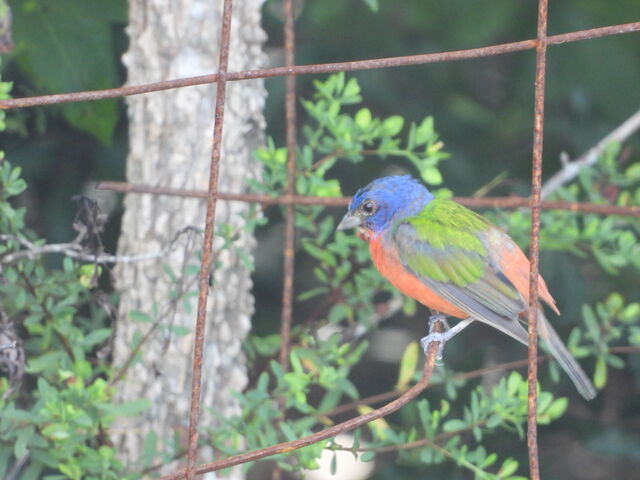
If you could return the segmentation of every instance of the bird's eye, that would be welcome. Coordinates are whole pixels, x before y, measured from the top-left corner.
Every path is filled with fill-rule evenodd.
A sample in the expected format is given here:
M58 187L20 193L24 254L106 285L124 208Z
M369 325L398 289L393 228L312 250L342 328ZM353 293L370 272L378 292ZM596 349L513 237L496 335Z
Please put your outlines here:
M372 215L377 210L377 206L375 202L371 200L367 200L362 204L361 208L362 212L368 216Z

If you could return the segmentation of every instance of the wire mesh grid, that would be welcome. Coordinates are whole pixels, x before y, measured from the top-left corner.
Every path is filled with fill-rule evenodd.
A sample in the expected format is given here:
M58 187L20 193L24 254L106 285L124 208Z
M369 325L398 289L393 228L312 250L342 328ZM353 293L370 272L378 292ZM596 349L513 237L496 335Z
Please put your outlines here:
M528 363L529 381L528 447L531 479L539 479L536 427L537 334L536 321L540 218L541 208L559 209L607 214L640 215L640 206L620 206L558 201L542 201L541 192L546 55L549 46L601 37L640 31L640 22L622 24L547 36L547 0L539 0L537 34L534 39L463 50L322 64L295 65L295 46L293 0L284 0L284 34L285 66L235 72L227 72L231 28L232 0L224 0L218 73L118 88L12 99L0 101L0 109L11 109L67 102L90 101L134 95L189 86L216 83L215 120L212 141L209 187L207 192L116 182L101 182L98 188L131 193L146 193L206 198L207 205L193 349L192 379L187 460L184 470L163 476L164 480L186 478L190 480L199 475L303 447L334 436L338 433L356 428L396 410L407 403L426 388L434 365L437 343L430 344L421 380L400 397L378 409L303 438L205 464L196 465L202 365L207 297L213 260L213 238L217 200L228 200L285 205L285 228L282 305L280 330L282 341L279 357L285 371L288 367L293 304L295 219L293 206L305 204L335 206L348 204L349 197L333 198L295 195L296 166L296 75L318 74L386 68L470 59L533 49L536 53L533 145L532 160L532 197L456 198L459 202L472 207L500 207L504 208L531 207L532 213L530 260L529 345ZM263 195L218 192L218 175L220 163L226 89L227 82L270 77L286 77L285 109L287 157L287 182L285 195L276 198Z

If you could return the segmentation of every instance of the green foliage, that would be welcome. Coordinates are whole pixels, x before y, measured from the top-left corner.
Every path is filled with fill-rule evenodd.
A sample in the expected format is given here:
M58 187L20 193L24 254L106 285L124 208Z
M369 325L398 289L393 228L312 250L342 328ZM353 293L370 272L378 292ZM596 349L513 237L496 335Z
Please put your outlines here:
M264 446L309 435L313 430L331 421L324 414L337 406L344 396L353 400L358 399L358 392L348 378L352 366L360 361L368 345L364 341L354 346L343 343L337 334L321 341L309 335L303 335L290 354L291 370L286 372L278 362L271 361L267 369L260 374L254 388L237 397L242 407L241 414L231 417L220 418L221 426L209 431L210 441L225 455L236 453L241 448L257 449ZM320 444L295 452L298 463L297 468L317 468L316 460L324 446ZM316 396L318 391L322 392L316 406L309 403L308 396L312 389ZM284 419L282 407L289 411L296 420ZM283 468L291 469L291 465L280 458Z
M630 267L640 272L640 218L614 215L580 214L564 210L546 210L542 212L541 248L548 250L568 251L582 258L592 256L609 275L618 275L622 269ZM585 202L625 206L640 204L640 161L623 168L619 162L620 145L612 143L599 160L595 166L582 168L577 180L555 192L553 199L571 202ZM521 246L526 246L529 241L530 217L526 211L518 212L500 212L493 218L494 222L502 226Z
M15 58L20 67L33 80L35 89L42 94L111 88L119 85L118 67L113 56L114 48L113 24L126 22L126 9L124 0L84 0L79 2L74 0L57 0L53 1L19 0L11 4L13 17L16 48ZM78 103L68 103L61 107L65 119L75 128L91 134L104 143L110 144L118 117L117 100L103 100L98 102Z
M377 12L378 10L378 0L363 0L368 6L372 11Z
M526 422L528 381L515 371L507 377L503 378L487 393L479 387L472 391L460 414L456 414L452 405L446 400L441 400L439 408L434 408L427 399L417 401L412 407L417 420L414 425L401 431L387 431L384 436L377 435L373 429L374 439L368 446L376 448L392 445L397 445L400 455L399 459L402 463L413 464L439 464L449 459L455 461L462 467L474 472L477 478L489 479L500 478L518 479L524 477L512 476L518 468L518 462L510 457L497 466L498 455L487 453L482 444L484 437L493 435L500 430L517 433L521 439L525 434L523 426ZM560 417L566 409L568 401L564 398L554 399L552 394L545 392L539 392L538 422L544 425Z
M583 304L582 313L585 331L577 328L573 330L569 339L569 346L573 348L576 357L595 357L596 361L595 366L594 383L597 388L603 388L607 380L607 366L618 368L623 368L625 364L623 358L612 351L613 346L619 345L621 342L633 345L640 345L640 326L640 303L634 302L625 304L623 297L617 293L612 293L603 302L599 302L593 307Z
M107 439L106 430L117 415L133 415L148 406L146 402L136 402L115 407L111 404L113 390L106 380L108 367L95 352L111 335L104 311L96 305L86 278L94 269L94 265L80 265L68 258L64 260L62 268L51 268L38 257L18 256L12 261L6 260L21 250L25 241L37 246L45 243L25 227L25 208L14 208L12 200L26 189L26 183L20 177L20 169L3 159L0 164L0 312L3 322L9 322L24 342L18 341L14 350L25 353L11 356L3 366L11 374L0 379L0 476L4 477L14 463L24 461L25 465L21 478L126 479L123 469ZM2 91L6 91L6 84L2 84Z
M302 104L314 122L302 128L306 143L296 151L298 174L296 188L298 194L329 197L342 195L338 180L326 177L338 160L358 164L368 157L390 158L410 161L426 183L439 184L441 179L437 166L446 156L434 128L433 118L428 117L404 130L405 121L400 115L393 115L383 119L375 118L367 108L352 109L351 115L344 110L362 102L360 86L354 78L346 80L344 73L329 76L325 82L315 81L314 101L302 99ZM351 234L335 233L335 219L325 215L321 206L296 206L296 224L303 250L317 263L312 272L319 285L301 294L300 300L309 300L328 293L326 320L332 323L348 320L367 326L375 316L375 305L369 300L381 292L398 295L389 284L382 279L371 265L367 251L363 244ZM277 148L270 139L266 147L257 150L255 156L265 167L262 182L250 181L250 185L258 192L273 194L283 191L286 181L286 148Z
M383 119L375 118L367 108L361 108L352 114L345 113L343 109L362 102L360 86L354 77L346 81L344 73L329 76L326 82L315 81L314 101L302 100L302 105L315 123L303 126L305 145L296 153L298 173L296 188L299 195L332 196L341 196L338 180L326 179L325 175L340 159L359 164L367 157L406 159L416 168L425 182L435 186L443 181L437 166L448 155L442 151L443 145L434 129L433 117L426 117L419 124L412 123L406 133L401 135L406 121L399 115L393 115ZM273 194L281 190L286 182L286 148L276 148L273 140L269 140L266 147L257 150L255 156L265 167L263 182L250 182L257 191Z
M5 377L0 384L0 472L6 472L12 463L26 456L28 465L23 478L38 478L43 474L57 472L71 479L123 478L122 466L115 456L115 450L106 443L106 429L117 415L133 415L147 406L145 401L116 407L111 404L112 390L105 378L108 372L107 366L95 357L95 351L111 334L103 311L95 306L86 280L87 265L80 266L67 257L61 269L50 269L41 260L23 257L2 266L2 280L0 284L3 314L20 327L25 343L17 348L24 349L27 360L23 382L35 380L36 387L20 396L12 395L13 389ZM0 209L2 213L0 224L0 258L19 251L24 238L37 245L42 244L24 225L25 209L14 209L9 200L23 191L27 186L19 177L21 171L4 160L0 166Z

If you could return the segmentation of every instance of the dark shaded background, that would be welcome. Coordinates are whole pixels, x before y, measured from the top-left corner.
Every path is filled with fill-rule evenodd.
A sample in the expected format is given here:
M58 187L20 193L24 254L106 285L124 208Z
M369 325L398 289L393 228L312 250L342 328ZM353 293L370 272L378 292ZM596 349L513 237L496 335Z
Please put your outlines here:
M365 105L380 117L398 113L415 122L431 114L451 159L441 165L447 187L459 195L469 195L505 171L509 180L491 194L529 194L532 131L534 51L528 51L476 60L354 73L362 86ZM510 0L472 1L380 0L380 10L374 14L363 1L324 0L302 2L297 24L297 63L308 64L463 49L535 37L537 3ZM29 209L30 225L51 242L68 241L74 236L70 226L75 213L71 197L85 190L88 181L123 180L127 143L127 121L123 101L104 101L95 103L48 107L11 112L8 131L0 135L2 147L13 164L22 166L29 188L21 200ZM13 1L15 51L2 60L3 78L14 81L14 97L119 86L126 78L119 57L126 48L126 0L43 0L34 11L30 0ZM548 60L544 170L548 176L557 170L561 151L576 158L637 110L640 103L640 36L632 34L549 47ZM611 371L607 389L591 404L582 403L567 381L552 390L572 397L570 410L563 420L540 430L542 477L548 479L633 478L640 465L640 404L638 398L639 358L629 358L630 367L623 371ZM564 315L556 324L563 338L578 318L581 304L601 300L605 291L622 291L629 300L637 300L637 278L629 273L617 278L601 275L594 266L562 253L543 253L542 269ZM275 332L279 316L280 285L273 279L281 276L279 212L267 210L274 222L260 231L255 280L256 307L255 332ZM640 3L636 0L550 2L549 35L640 20ZM501 362L524 357L524 350L495 331L475 325L447 346L447 365L465 372L490 362ZM385 391L394 385L398 352L373 351L353 375L363 395ZM393 337L405 342L422 334L427 311L419 309L415 319L399 315L384 324L372 343L391 345ZM391 455L374 478L472 478L456 466L415 468L394 465ZM283 146L283 79L270 79L267 111L268 133ZM347 172L338 166L331 173L342 180L345 195L389 169L389 162L371 161ZM279 1L269 0L264 7L264 25L270 37L267 47L275 65L281 65L282 26ZM487 448L526 461L524 443L496 435L487 442ZM120 210L115 207L105 240L108 252L116 249ZM313 77L298 77L299 95L310 97ZM297 291L305 290L306 263L302 258L297 269ZM306 303L295 306L295 317L302 320L313 305ZM640 142L637 134L628 144L635 159ZM409 164L393 164L411 171ZM300 124L307 120L301 111Z

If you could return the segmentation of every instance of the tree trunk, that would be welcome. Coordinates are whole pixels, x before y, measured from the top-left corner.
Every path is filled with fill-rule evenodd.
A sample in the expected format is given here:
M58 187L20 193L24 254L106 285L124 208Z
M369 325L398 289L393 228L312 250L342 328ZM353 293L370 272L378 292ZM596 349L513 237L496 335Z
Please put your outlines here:
M114 372L123 367L140 338L153 329L125 376L116 386L118 402L142 398L150 399L153 407L139 415L119 421L111 432L125 462L133 468L140 465L144 440L157 435L159 452L171 452L185 446L190 396L192 352L197 282L197 273L186 266L199 264L202 234L190 240L183 234L172 253L155 262L142 262L118 265L114 273L120 297L119 315L114 346ZM128 97L130 149L127 161L127 180L131 182L180 188L206 190L208 185L215 89L215 85L206 85ZM130 0L129 50L123 58L128 71L128 84L137 84L215 72L217 68L222 1L200 0ZM239 407L230 392L242 390L247 380L241 346L249 330L253 304L250 273L234 248L216 256L215 272L209 301L203 369L202 404L200 425L214 426L215 418L208 411L224 416L236 413ZM204 228L205 201L178 197L127 194L124 201L125 210L118 250L118 255L134 255L163 250L184 227ZM228 85L220 176L220 191L240 192L245 189L245 179L257 174L250 154L263 140L264 119L262 115L265 93L262 81L232 82ZM263 0L246 0L235 4L232 26L229 71L259 68L266 62L261 46L266 37L260 26L260 8ZM249 206L243 203L219 202L217 209L217 224L228 223L241 234L234 246L250 253L255 239L243 231L241 214L248 211ZM133 310L150 314L152 323L140 322L140 315L129 315Z

